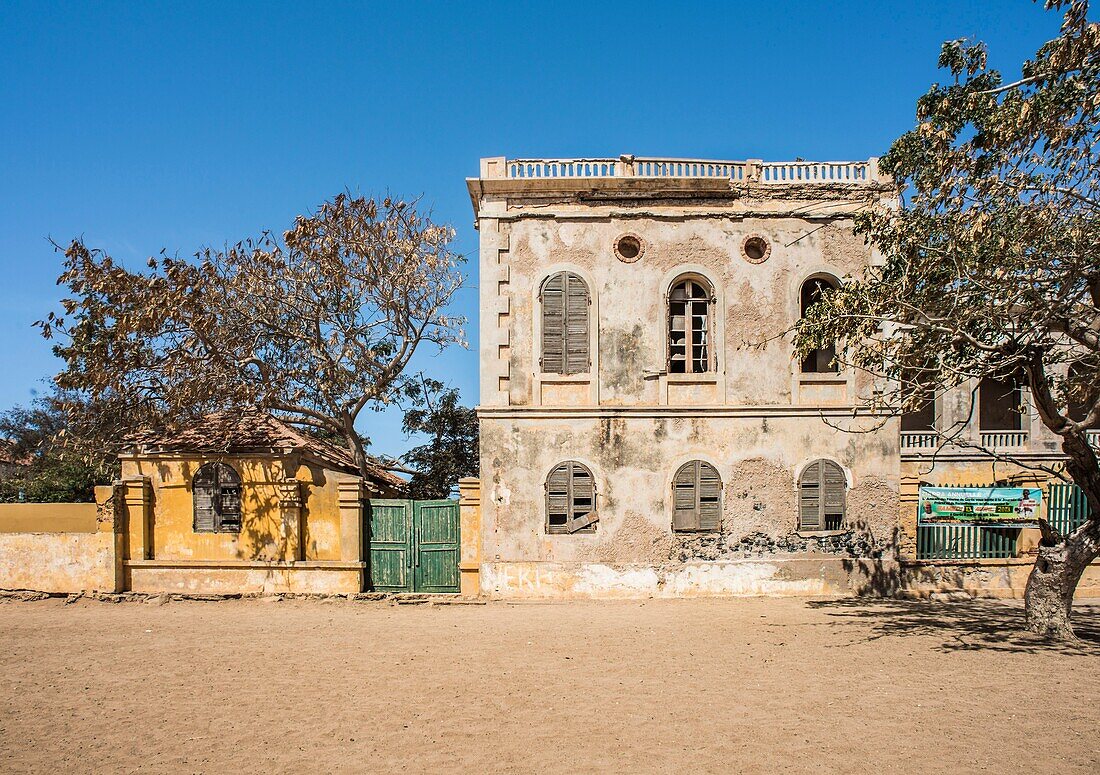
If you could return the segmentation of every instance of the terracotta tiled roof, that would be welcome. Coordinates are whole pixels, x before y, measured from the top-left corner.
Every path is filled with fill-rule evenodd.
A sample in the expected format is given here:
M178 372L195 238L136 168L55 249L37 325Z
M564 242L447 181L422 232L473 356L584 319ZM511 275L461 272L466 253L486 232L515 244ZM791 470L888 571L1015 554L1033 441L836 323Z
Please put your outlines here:
M340 446L311 436L266 413L255 411L243 412L223 412L211 414L183 428L172 431L146 431L130 434L126 439L126 445L134 454L177 453L244 453L268 450L304 452L338 469L359 473L350 453ZM368 457L370 479L400 489L406 485L404 480L384 468L380 461L372 457Z

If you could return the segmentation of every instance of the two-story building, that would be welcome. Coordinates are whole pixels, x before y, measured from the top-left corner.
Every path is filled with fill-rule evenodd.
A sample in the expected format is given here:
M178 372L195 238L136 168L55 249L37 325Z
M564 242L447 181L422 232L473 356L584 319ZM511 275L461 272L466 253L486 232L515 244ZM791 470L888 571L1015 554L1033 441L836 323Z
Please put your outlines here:
M1026 411L1025 390L1007 383L963 386L906 418L876 416L863 408L878 386L865 374L837 368L832 347L797 360L788 333L824 289L861 275L877 258L854 228L853 215L873 204L896 205L899 191L879 175L877 162L785 163L622 158L613 159L523 160L483 158L479 177L467 180L480 238L480 557L480 592L500 596L574 596L850 592L853 564L871 559L870 576L882 576L881 558L918 560L917 485L1035 481L1035 474L990 459L975 448L983 444L1041 458L1058 457L1056 441ZM928 430L961 420L968 430L930 465L938 441ZM1018 529L1010 536L1014 558L1029 546Z

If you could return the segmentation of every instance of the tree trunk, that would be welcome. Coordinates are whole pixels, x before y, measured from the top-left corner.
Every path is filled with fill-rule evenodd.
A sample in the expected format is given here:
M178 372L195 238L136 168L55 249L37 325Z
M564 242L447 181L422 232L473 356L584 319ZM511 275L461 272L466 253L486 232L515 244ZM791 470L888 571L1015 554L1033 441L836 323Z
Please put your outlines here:
M1071 621L1073 596L1082 574L1088 566L1100 553L1100 522L1093 516L1086 524L1053 546L1041 545L1025 589L1025 622L1027 629L1047 638L1059 640L1076 640Z

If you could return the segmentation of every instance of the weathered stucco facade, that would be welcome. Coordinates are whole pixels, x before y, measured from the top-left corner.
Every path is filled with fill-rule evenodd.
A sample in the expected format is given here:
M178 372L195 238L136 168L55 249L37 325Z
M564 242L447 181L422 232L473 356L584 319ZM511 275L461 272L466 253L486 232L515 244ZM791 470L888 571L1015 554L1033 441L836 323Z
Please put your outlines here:
M598 164L528 163L483 159L481 177L468 181L481 236L481 417L482 591L491 594L614 594L631 574L644 573L653 589L675 588L678 594L736 589L742 579L751 589L783 586L731 562L684 574L698 562L733 560L761 543L782 555L857 543L865 554L890 553L897 540L899 476L898 425L890 420L876 433L851 435L829 425L851 425L858 395L871 389L855 373L804 372L783 333L799 319L803 284L818 277L834 283L861 273L873 260L870 248L853 231L852 214L870 201L896 199L896 190L878 180L876 163L775 166L755 162L652 165L627 158ZM541 294L547 279L563 271L582 279L588 294L589 367L575 374L548 373L540 359L544 338ZM699 373L676 373L670 369L670 292L685 277L699 282L710 295L707 368ZM576 461L592 472L598 521L591 531L557 535L547 530L547 476L562 461ZM720 531L673 531L673 477L690 460L711 464L721 478ZM846 482L844 526L839 530L798 530L799 481L803 468L820 459L840 464ZM624 235L636 239L640 250L627 245L625 257L616 247ZM763 238L764 249L745 250L749 238Z

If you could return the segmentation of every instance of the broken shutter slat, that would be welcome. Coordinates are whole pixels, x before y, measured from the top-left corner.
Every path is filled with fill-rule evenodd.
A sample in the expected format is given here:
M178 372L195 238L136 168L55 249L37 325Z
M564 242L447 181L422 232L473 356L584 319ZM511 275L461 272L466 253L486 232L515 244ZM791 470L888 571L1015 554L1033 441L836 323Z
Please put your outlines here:
M581 464L574 461L568 461L554 467L547 479L547 532L552 533L572 533L584 530L591 532L598 519L596 511L594 480L589 470Z

